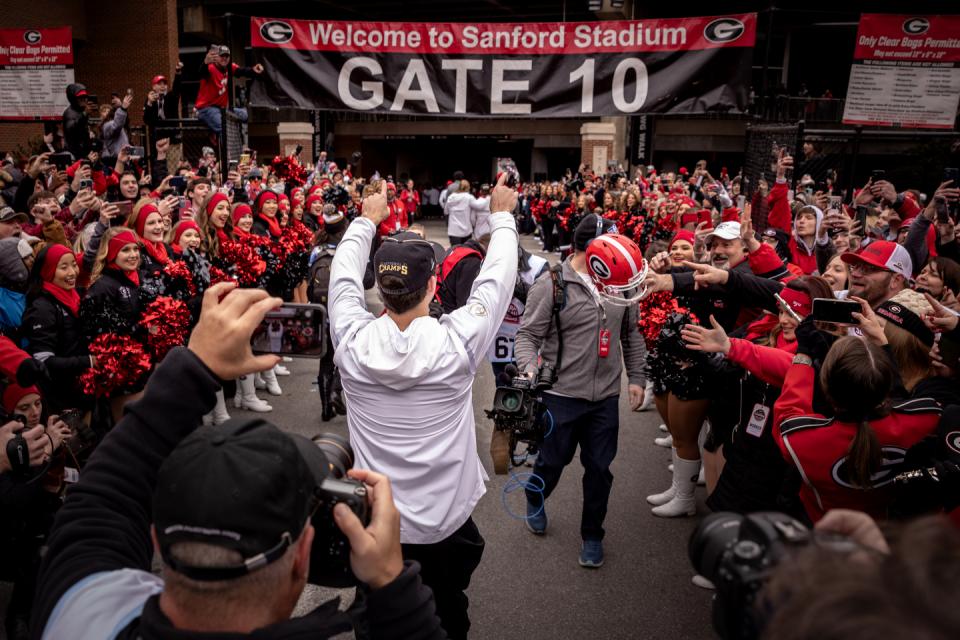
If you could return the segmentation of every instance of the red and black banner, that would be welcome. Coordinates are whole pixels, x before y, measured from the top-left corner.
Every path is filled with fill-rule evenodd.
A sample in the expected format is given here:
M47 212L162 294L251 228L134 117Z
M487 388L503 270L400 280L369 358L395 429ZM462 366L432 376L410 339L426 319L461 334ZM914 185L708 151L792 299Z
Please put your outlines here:
M655 113L701 113L709 111L740 111L745 107L756 31L756 13L716 17L580 23L415 23L341 22L252 18L251 35L255 55L267 70L252 87L251 104L255 106L465 117L574 117Z

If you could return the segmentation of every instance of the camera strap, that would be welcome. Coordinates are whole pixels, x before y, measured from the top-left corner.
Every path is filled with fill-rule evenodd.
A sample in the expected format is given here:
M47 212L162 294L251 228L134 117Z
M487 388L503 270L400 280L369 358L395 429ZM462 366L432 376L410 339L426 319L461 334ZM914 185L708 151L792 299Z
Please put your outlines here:
M562 273L562 262L550 268L550 272L553 288L553 305L552 309L553 321L556 328L558 344L556 360L556 371L559 372L561 368L564 344L560 318L560 312L565 307L566 301L566 291L564 279Z

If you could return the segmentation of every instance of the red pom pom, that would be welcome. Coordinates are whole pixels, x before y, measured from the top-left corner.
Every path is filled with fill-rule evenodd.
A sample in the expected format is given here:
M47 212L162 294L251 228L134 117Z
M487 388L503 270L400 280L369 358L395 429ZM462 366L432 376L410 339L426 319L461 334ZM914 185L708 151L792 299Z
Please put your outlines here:
M81 375L80 383L85 393L99 397L110 395L116 391L134 386L151 367L151 361L142 344L130 337L111 333L103 333L90 344L89 351L96 364Z
M173 347L185 344L190 331L191 315L185 302L168 297L162 296L153 301L142 314L140 322L146 333L147 339L147 345L156 362L160 362Z
M185 263L177 260L169 262L164 266L163 271L172 284L182 284L186 289L190 297L197 296L197 290L191 272Z

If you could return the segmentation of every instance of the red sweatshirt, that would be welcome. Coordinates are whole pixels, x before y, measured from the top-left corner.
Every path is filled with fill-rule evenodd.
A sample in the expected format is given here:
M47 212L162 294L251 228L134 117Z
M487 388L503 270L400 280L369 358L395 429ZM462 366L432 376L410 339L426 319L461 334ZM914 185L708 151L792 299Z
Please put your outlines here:
M378 233L381 237L402 229L406 229L409 225L406 210L402 201L396 199L392 202L388 203L389 215L378 227Z
M780 396L774 407L774 436L786 461L797 468L804 482L799 493L807 514L816 522L831 508L844 508L863 511L875 518L884 518L892 496L893 477L898 472L907 449L936 430L941 411L937 402L928 398L914 399L894 404L890 415L869 422L883 451L883 466L873 475L873 487L869 490L860 489L850 482L848 451L857 433L858 424L815 414L812 405L816 373L812 367L802 364L792 364L787 372Z
M730 338L731 347L727 355L728 360L742 367L765 383L782 388L784 379L792 361L793 355L796 350L796 342L788 343L780 342L784 348L763 346L744 339Z
M815 249L809 249L798 242L793 224L791 210L787 199L788 191L786 182L777 182L768 196L768 205L770 209L768 217L768 224L781 229L790 235L789 247L793 262L806 276L818 271ZM823 219L817 219L817 230Z

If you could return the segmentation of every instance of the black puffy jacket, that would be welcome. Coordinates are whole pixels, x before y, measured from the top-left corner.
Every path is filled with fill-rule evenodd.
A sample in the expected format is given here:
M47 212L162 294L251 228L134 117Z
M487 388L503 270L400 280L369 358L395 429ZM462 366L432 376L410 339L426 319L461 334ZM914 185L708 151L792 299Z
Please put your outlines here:
M51 377L49 388L44 384L44 399L49 413L59 413L66 408L86 408L90 403L77 384L77 378L90 367L88 343L82 331L80 319L47 292L43 292L31 302L24 315L21 330L22 335L27 341L26 351L44 363Z
M86 87L81 84L69 84L66 89L66 93L69 105L63 114L63 128L65 148L77 159L85 158L89 152L90 138L89 120L84 108L79 105L77 93L81 91L86 92Z

